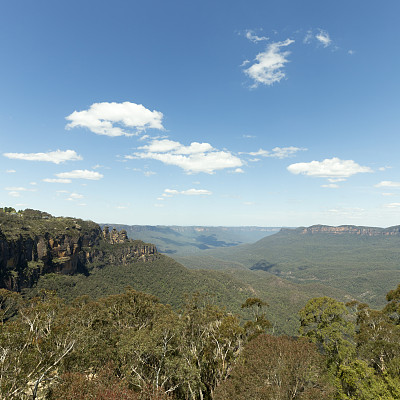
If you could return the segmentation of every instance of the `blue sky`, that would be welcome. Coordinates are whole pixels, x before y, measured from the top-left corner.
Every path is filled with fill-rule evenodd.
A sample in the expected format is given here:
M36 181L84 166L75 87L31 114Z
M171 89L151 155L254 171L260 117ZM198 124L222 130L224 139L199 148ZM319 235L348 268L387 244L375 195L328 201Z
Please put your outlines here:
M400 112L400 28L398 22L400 4L397 0L377 1L164 1L18 1L3 1L0 7L0 157L1 205L44 210L55 215L74 216L101 222L135 224L300 226L320 223L333 225L346 224L388 226L400 224Z

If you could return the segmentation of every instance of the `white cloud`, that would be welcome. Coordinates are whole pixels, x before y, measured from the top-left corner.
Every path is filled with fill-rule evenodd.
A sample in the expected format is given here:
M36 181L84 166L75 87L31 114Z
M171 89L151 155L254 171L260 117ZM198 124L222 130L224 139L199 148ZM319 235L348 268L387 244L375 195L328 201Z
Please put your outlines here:
M43 179L43 182L52 183L71 183L72 181L71 179L57 178L47 178Z
M100 180L104 176L98 172L94 171L84 170L74 170L72 171L55 174L58 178L65 179L79 179L96 180Z
M149 145L144 146L138 148L141 150L145 150L149 152L170 152L174 154L190 154L203 153L209 151L214 150L212 146L208 143L204 143L192 142L189 146L185 146L178 142L167 139L161 140L155 140Z
M75 193L71 193L70 196L70 198L76 199L80 199L84 197L82 194Z
M163 198L158 199L162 199L166 197L171 197L174 195L185 195L192 196L207 195L211 195L212 193L211 191L203 189L196 189L192 188L187 190L180 191L172 189L165 189L163 195L162 193Z
M16 173L16 170L12 169L8 169L10 170L6 170L6 173Z
M348 54L350 55L354 55L355 53L355 51L350 49L349 51L348 49Z
M268 41L269 39L268 37L262 36L257 36L253 30L247 30L245 35L247 39L255 43L262 41Z
M339 188L339 185L333 183L329 184L321 185L321 187L326 188Z
M164 130L162 123L163 115L161 112L155 110L151 111L142 105L129 102L118 103L114 102L105 102L92 104L88 110L79 111L75 111L65 118L70 122L66 125L66 129L71 129L77 127L82 127L87 128L94 133L113 137L120 136L131 136L140 133L148 128Z
M381 181L381 182L375 185L375 187L400 187L400 182L386 181Z
M341 182L346 180L346 178L329 178L328 181L332 183Z
M81 194L75 193L70 193L69 197L65 200L71 201L75 201L75 200L84 198L85 197Z
M6 187L5 190L10 191L36 191L36 189L30 189L23 187Z
M306 34L303 40L304 45L305 44L309 44L312 41L313 37L312 31L310 29Z
M321 161L312 161L308 163L298 163L292 164L287 167L288 171L294 174L301 174L314 177L329 178L347 178L358 173L362 173L373 172L371 168L364 166L358 164L352 160L344 160L334 157L334 158Z
M260 53L256 56L255 61L250 67L244 70L245 74L255 81L251 88L256 88L260 84L264 84L269 86L276 82L279 82L286 76L282 69L288 61L289 51L281 51L281 47L285 47L295 42L294 40L288 39L284 41L272 43L268 45L266 51Z
M180 143L166 139L162 140L154 140L148 145L138 148L143 151L134 153L134 158L147 159L152 159L157 160L169 165L174 165L179 167L189 174L202 172L212 174L221 169L241 167L243 164L242 160L228 151L220 151L213 148L210 144L194 142L187 146ZM126 158L132 158L132 156L126 156Z
M396 194L393 193L386 192L382 193L382 196L392 196Z
M388 203L390 204L385 204L384 207L389 208L398 208L400 207L400 203Z
M233 171L236 173L244 173L244 170L241 168L237 168Z
M12 191L8 192L8 196L9 195L13 197L20 197L20 192L16 191Z
M4 156L11 159L15 159L31 161L37 161L52 162L56 164L59 164L67 161L71 161L82 160L82 157L73 150L68 150L64 151L60 150L52 151L45 153L3 153Z
M328 33L329 32L323 31L325 30L320 29L318 33L315 36L315 37L323 46L324 47L328 47L332 42L332 41Z
M300 148L292 146L288 146L290 147L282 147L284 148L276 147L274 148L270 151L261 149L261 147L257 152L243 153L239 153L242 154L248 154L252 156L259 156L277 158L281 159L293 156L293 155L299 151L305 151L308 149L304 148Z

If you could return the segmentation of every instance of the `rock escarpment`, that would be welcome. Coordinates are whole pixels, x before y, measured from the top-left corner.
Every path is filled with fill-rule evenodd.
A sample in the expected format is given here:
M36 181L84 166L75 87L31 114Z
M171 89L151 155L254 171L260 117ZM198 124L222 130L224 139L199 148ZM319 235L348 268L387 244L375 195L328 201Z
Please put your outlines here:
M107 234L94 222L71 218L55 218L49 214L33 210L27 210L17 213L7 213L0 210L0 287L15 291L34 285L40 276L47 273L58 273L65 274L88 273L90 269L109 264L127 263L137 261L146 261L157 256L157 248L153 245L128 239L126 232L113 230Z
M283 228L280 232L285 233L313 234L330 234L339 235L348 234L364 236L400 236L400 226L395 226L387 228L370 227L349 225L345 225L334 227L335 226L319 225L315 225L308 227L302 227L295 229L291 229Z

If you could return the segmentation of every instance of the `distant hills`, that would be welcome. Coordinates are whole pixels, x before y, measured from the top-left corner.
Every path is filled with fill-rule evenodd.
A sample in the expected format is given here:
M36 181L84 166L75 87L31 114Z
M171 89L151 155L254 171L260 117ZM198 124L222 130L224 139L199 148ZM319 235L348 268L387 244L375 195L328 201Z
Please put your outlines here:
M119 230L124 228L130 238L138 239L147 242L154 243L157 247L159 252L171 255L181 255L195 253L205 250L223 247L231 247L246 243L252 243L266 236L274 234L280 231L281 227L260 227L254 226L232 227L183 226L166 226L158 225L156 226L144 225L99 224L102 226L114 227Z
M388 228L361 227L349 225L334 227L315 225L315 226L292 229L283 229L276 234L264 238L252 244L246 244L228 249L217 249L205 251L202 256L222 260L226 263L230 261L249 269L262 271L295 283L317 283L345 291L351 296L377 307L382 306L385 301L384 296L391 287L400 281L400 227L396 226ZM207 268L207 263L203 259L203 267Z

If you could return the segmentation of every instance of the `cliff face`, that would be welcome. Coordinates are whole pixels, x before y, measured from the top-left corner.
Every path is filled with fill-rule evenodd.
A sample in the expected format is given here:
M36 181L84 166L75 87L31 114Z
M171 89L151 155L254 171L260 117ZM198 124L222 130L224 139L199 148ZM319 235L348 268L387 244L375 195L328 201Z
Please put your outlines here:
M51 272L56 272L66 274L73 274L79 272L84 272L86 268L86 260L84 248L89 248L98 245L101 238L101 229L93 229L93 230L72 235L52 233L48 232L43 235L37 235L21 234L17 237L7 239L4 235L0 240L0 285L5 288L18 291L25 287L30 287L37 280L40 275Z
M126 232L113 230L107 234L96 224L90 221L85 221L68 218L55 218L46 213L44 219L41 214L15 215L7 215L0 211L0 288L16 291L32 286L41 275L48 273L59 273L64 274L87 273L96 263L100 265L126 263L137 261L146 261L157 256L157 248L153 245L128 239Z
M281 232L286 233L293 233L293 232L301 234L320 234L322 233L339 235L346 234L350 234L364 236L400 236L400 226L395 226L387 228L368 227L349 225L344 225L336 227L323 225L314 225L314 226L298 228L294 230L288 229L282 229Z

